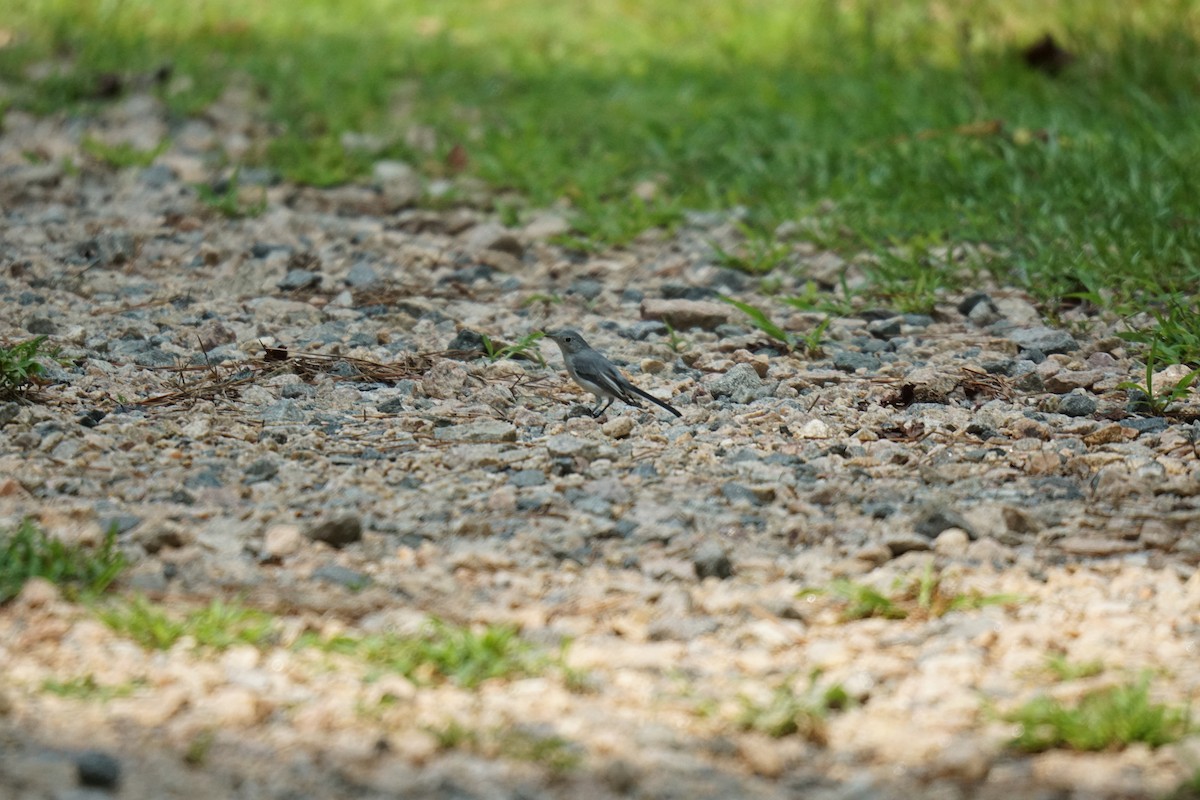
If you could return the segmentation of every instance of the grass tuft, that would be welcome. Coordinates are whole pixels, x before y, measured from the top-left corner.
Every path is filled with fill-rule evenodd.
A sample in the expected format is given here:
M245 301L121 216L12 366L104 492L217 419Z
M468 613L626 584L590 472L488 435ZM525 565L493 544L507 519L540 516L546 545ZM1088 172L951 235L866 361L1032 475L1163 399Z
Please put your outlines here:
M116 544L116 528L110 529L98 547L67 544L49 536L29 519L25 519L16 529L0 535L0 603L6 602L17 595L28 580L41 577L73 593L98 594L107 589L125 567L126 561Z
M815 684L820 673L814 673L807 691L799 694L788 684L779 685L765 704L757 704L745 697L741 698L742 710L737 723L742 729L758 731L774 738L797 735L815 743L822 744L827 743L826 720L831 712L843 710L849 705L850 699L839 683L821 689Z
M208 605L179 617L160 605L141 597L134 598L99 608L97 612L102 621L115 631L132 639L148 649L168 650L185 636L191 637L197 646L223 650L237 644L247 644L260 647L271 643L276 635L276 619L264 612L235 603L227 603L219 599L212 600Z
M323 639L312 636L302 638L298 646L316 648L357 658L381 670L399 673L420 685L447 680L467 688L473 688L490 679L521 677L540 674L553 666L553 661L519 637L516 628L509 626L488 626L478 631L471 628L453 626L434 620L429 623L425 631L415 636L402 636L388 633L360 636L344 635Z
M13 399L24 395L45 371L45 367L38 358L43 357L54 358L58 352L42 350L46 340L46 336L38 336L33 339L6 347L0 347L0 400Z
M1144 743L1154 748L1177 741L1192 731L1189 710L1151 702L1147 681L1112 687L1088 694L1075 706L1069 707L1052 698L1040 696L1005 716L1006 721L1020 723L1021 731L1010 744L1017 749L1029 752L1038 752L1055 748L1067 748L1080 751L1099 751L1119 749L1133 743Z

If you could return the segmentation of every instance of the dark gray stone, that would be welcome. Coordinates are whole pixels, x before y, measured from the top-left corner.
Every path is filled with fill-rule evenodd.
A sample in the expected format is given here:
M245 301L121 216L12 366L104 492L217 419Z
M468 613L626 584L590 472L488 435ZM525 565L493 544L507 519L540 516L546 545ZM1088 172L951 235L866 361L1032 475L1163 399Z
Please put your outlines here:
M455 336L448 344L446 349L453 351L475 351L482 352L484 348L482 335L474 330L463 328L457 332Z
M706 287L677 284L665 284L661 290L661 294L664 299L707 300L717 298L719 293L712 288Z
M717 542L709 540L702 543L698 546L692 557L693 565L698 578L716 577L723 580L732 576L733 572L732 564L726 552Z
M1147 417L1143 418L1128 418L1121 421L1122 427L1128 427L1143 433L1155 433L1163 431L1168 427L1168 423L1166 419L1162 417Z
M57 331L57 326L51 319L44 317L31 317L26 324L26 330L30 333L37 335L54 335Z
M1059 413L1072 417L1083 417L1093 415L1097 409L1097 402L1095 398L1079 392L1074 392L1060 397L1058 409Z
M1044 354L1056 354L1072 352L1079 348L1079 344L1068 332L1043 326L1017 330L1009 334L1009 339L1015 343L1024 350L1029 351L1037 350Z
M269 480L276 476L278 472L278 464L272 459L263 458L256 461L249 465L244 471L244 482L250 484Z
M914 522L914 532L930 538L934 538L943 531L950 528L959 528L967 532L971 539L977 538L975 531L968 521L959 513L948 508L934 507L925 510Z
M958 312L964 316L968 316L978 303L986 303L994 308L994 303L988 293L984 292L975 292L964 298L956 307Z
M360 518L352 513L341 516L327 519L310 526L303 534L310 540L323 542L337 548L360 541L362 537L362 524Z
M867 331L873 336L880 339L889 339L901 335L902 322L900 317L895 317L890 319L880 320L872 322L867 325Z
M317 391L315 386L301 382L297 382L284 385L280 391L281 397L288 399L310 398L316 395Z
M665 323L655 320L646 320L637 322L620 332L620 335L636 341L643 341L652 336L664 336L668 334L668 329Z
M323 276L319 273L304 269L291 269L277 285L279 289L286 291L292 291L315 287L321 284Z
M121 766L118 759L107 753L95 750L90 750L80 753L76 758L76 765L78 778L80 785L108 789L115 789L120 782L121 774Z
M881 365L880 359L872 354L843 350L834 355L833 364L835 369L850 373L854 373L861 369L869 372L873 372L879 369Z
M573 282L566 293L578 295L587 300L594 300L603 292L604 288L603 284L599 281L589 278L584 278Z
M361 590L372 583L371 577L361 572L335 564L325 564L315 569L312 573L312 578L340 585L353 591Z
M734 403L747 403L755 399L758 392L763 386L762 380L751 365L742 363L735 365L726 372L708 383L708 388L713 397L729 397Z
M721 493L729 503L747 502L753 505L761 505L761 501L755 493L747 487L741 484L734 482L728 482L722 486Z
M384 414L399 414L405 410L405 398L401 397L393 397L376 405L376 410Z
M366 261L359 261L352 265L345 279L345 283L353 288L362 288L370 286L378 282L379 278L378 273L372 265Z

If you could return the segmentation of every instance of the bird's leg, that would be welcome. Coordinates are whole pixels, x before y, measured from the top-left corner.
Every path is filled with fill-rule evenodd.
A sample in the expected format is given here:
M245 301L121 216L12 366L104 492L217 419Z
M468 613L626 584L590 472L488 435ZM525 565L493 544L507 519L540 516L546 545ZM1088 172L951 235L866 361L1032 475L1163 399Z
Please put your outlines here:
M602 406L600 405L603 398L598 398L597 408L593 410L592 414L593 418L598 418L611 406L614 401L614 399L610 397L607 403Z

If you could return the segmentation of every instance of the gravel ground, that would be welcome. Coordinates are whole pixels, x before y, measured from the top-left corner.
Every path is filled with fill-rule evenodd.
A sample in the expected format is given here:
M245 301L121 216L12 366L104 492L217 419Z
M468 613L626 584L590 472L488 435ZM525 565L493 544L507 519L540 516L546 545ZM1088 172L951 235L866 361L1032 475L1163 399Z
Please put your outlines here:
M253 170L239 176L248 197L268 201L261 216L226 220L200 200L192 184L214 179L215 153L236 151L258 123L234 91L201 120L173 123L152 98L133 96L93 119L34 119L9 111L0 143L0 342L46 334L64 358L34 402L0 404L0 526L31 516L64 541L98 541L112 524L132 565L116 587L185 609L221 597L277 614L287 634L269 647L143 649L40 581L0 609L0 782L14 798L183 797L676 798L1159 797L1200 767L1200 740L1098 753L1014 751L1004 713L1041 693L1067 701L1151 673L1154 698L1186 706L1200 692L1197 427L1185 413L1167 419L1132 414L1119 383L1141 377L1112 321L1071 310L1049 324L1023 295L973 276L973 291L944 299L930 316L865 307L831 321L819 353L779 348L718 295L754 302L799 336L814 330L825 315L795 310L761 294L760 280L716 266L713 243L735 246L734 214L695 214L673 235L651 232L625 250L584 257L549 244L567 225L553 210L508 229L471 205L475 186L425 181L405 165L381 161L370 184L323 191L287 186ZM456 624L515 623L526 639L550 649L567 640L566 661L585 686L560 669L469 688L378 674L362 663L293 647L301 633L416 631L430 616ZM549 341L533 345L547 360L481 358L479 332L500 344L570 324L684 416L617 406L593 421ZM950 596L1011 598L976 608L847 621L828 587L840 577L887 592L932 574ZM801 698L838 686L845 700L812 730L777 736L742 724L747 706L768 706L782 686ZM795 241L794 272L772 281L787 296L809 281L861 283L862 266ZM148 167L113 171L80 151L85 137L151 146L169 134L173 144ZM133 691L108 699L60 697L43 687L82 676ZM1045 664L1050 656L1104 665L1093 677L1058 681ZM485 735L474 745L447 747L432 732L453 723ZM507 746L555 737L567 766ZM450 211L415 210L414 200L452 190L464 201ZM968 273L990 253L954 251L945 260Z

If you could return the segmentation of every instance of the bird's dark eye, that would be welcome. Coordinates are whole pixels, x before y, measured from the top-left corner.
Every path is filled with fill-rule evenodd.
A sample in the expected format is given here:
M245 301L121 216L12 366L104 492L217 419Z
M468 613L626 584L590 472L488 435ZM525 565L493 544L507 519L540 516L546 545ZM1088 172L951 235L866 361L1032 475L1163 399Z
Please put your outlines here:
M571 337L566 337L565 336L564 341L569 342L573 341Z

